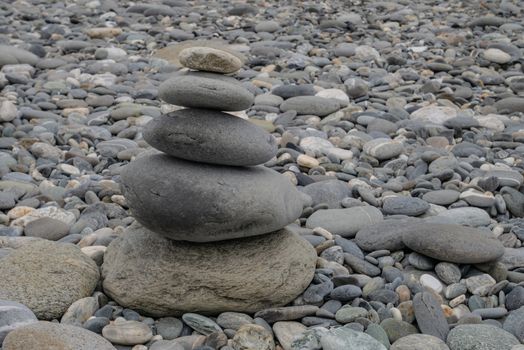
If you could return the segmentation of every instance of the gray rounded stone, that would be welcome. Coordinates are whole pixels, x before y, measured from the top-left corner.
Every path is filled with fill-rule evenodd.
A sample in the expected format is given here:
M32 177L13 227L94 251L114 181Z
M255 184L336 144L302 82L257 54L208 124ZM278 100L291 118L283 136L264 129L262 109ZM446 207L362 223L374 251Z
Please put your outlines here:
M49 320L61 317L71 304L80 299L91 295L99 279L99 270L95 262L74 245L63 243L57 243L45 240L38 240L24 245L3 258L0 267L0 275L2 279L0 286L0 299L10 300L19 302L30 308L39 319Z
M404 227L410 223L421 222L416 219L407 218L409 219L394 219L386 220L370 225L364 227L356 233L355 242L361 249L367 251L372 251L386 249L392 251L403 249L405 246L402 240L402 234L404 231Z
M435 271L438 277L445 283L449 285L460 282L461 277L461 271L459 267L455 264L450 263L446 262L439 262L435 267Z
M520 97L508 97L497 101L494 105L495 107L499 113L505 113L524 112L524 98Z
M372 323L367 326L365 333L371 336L381 343L388 349L391 345L388 338L387 334L383 328L379 325L375 323Z
M416 294L413 299L413 307L418 327L422 333L434 336L442 340L446 340L447 335L449 331L449 327L447 321L440 304L432 294L428 292L422 292Z
M369 206L359 206L361 207L356 207L341 209L334 209L318 210L309 217L306 222L306 227L310 228L321 227L327 230L333 234L337 234L346 237L354 237L359 230L365 227L383 221L383 214L377 208Z
M232 349L237 350L251 349L270 350L274 350L275 346L273 337L272 333L262 326L254 324L246 324L241 326L235 334L232 340Z
M238 330L242 326L248 324L253 324L254 322L253 318L247 314L235 312L223 312L218 316L216 321L218 325L225 329L229 329Z
M445 223L469 226L473 227L486 226L490 224L491 220L489 215L486 211L479 208L471 207L463 207L461 208L455 208L446 210L439 213L435 216L426 218L426 220L432 222L441 223Z
M380 324L387 334L391 343L397 342L396 341L401 338L409 335L418 333L417 328L411 324L407 322L398 320L392 318L388 318L383 320Z
M266 308L283 306L296 298L309 284L313 277L316 261L316 252L309 243L293 233L282 231L259 236L240 239L198 244L167 239L138 225L132 225L123 235L112 242L107 249L102 270L104 291L121 305L150 316L177 316L187 312L209 314L230 311L251 313Z
M233 73L239 70L242 66L242 61L236 56L224 50L208 47L189 47L180 51L178 58L182 65L191 69L202 71L214 72L226 74Z
M386 138L379 138L368 141L363 146L364 152L375 158L379 160L385 160L393 158L399 156L403 152L404 148L401 142L393 140Z
M193 329L197 332L204 335L209 335L216 331L221 332L222 330L220 326L215 322L209 318L198 314L192 313L185 313L182 317L184 323Z
M0 67L9 64L27 64L34 65L40 60L38 56L28 51L18 48L12 46L4 45L0 45Z
M280 29L280 25L278 22L274 21L262 21L258 23L257 23L254 28L256 32L265 32L272 33L277 31Z
M427 202L438 205L447 205L451 204L455 202L459 199L460 192L453 190L436 190L438 191L433 191L425 193L422 198L424 200Z
M430 335L424 334L413 334L405 337L401 338L394 343L390 348L390 350L449 350L449 348L444 341L436 337Z
M524 306L524 287L522 286L515 286L506 296L505 305L508 310L514 310Z
M406 227L402 237L404 244L411 249L419 253L438 260L459 263L481 263L496 260L504 254L504 248L500 241L494 238L490 238L489 234L474 228L466 227L458 225L446 224L425 223L422 225L409 225Z
M180 336L183 330L183 325L182 321L177 318L171 317L166 317L164 318L160 318L155 325L157 330L158 334L162 335L163 339L170 340L174 339Z
M386 350L386 347L368 334L362 332L358 332L347 327L341 327L332 330L322 336L320 340L323 350L357 349L362 350Z
M364 318L368 315L368 311L365 309L361 307L353 307L349 305L344 305L342 308L337 311L335 317L337 321L344 324L348 323L353 322L358 318Z
M292 97L286 100L280 105L280 109L285 112L290 110L294 110L299 114L307 114L314 115L322 117L337 111L341 108L340 104L337 100L331 99L327 99L322 97L314 96L295 96L297 97Z
M264 163L276 155L277 147L275 138L263 129L248 121L228 114L217 111L196 109L183 109L154 119L147 124L143 132L145 141L157 149L175 157L198 162L238 166L250 166Z
M31 310L24 305L17 302L5 300L0 300L0 345L8 333L20 327L28 325L39 321Z
M134 320L118 320L118 322L113 322L105 326L102 330L102 335L114 344L127 345L143 344L150 340L153 336L150 326L145 323Z
M24 233L26 236L43 238L44 239L56 241L62 238L68 234L70 228L67 224L62 221L48 217L43 217L30 222L24 227Z
M385 214L394 215L398 215L417 216L421 215L427 211L431 207L427 202L423 200L418 198L399 196L400 197L390 197L385 199L383 205L383 210Z
M518 345L519 341L510 333L500 328L491 325L475 324L470 324L468 325L459 325L450 331L447 338L447 345L452 350L491 350L495 349L500 350L510 350L514 345Z
M160 85L158 91L158 97L168 103L193 108L201 108L225 111L240 111L248 108L253 104L254 96L233 78L218 74L203 72L189 72L191 73L181 74L167 80Z
M516 337L522 342L524 342L524 306L518 309L511 311L504 321L503 328L512 334Z
M339 180L329 180L325 181L321 181L312 183L300 189L300 191L305 193L311 197L313 201L312 205L314 206L322 203L329 205L327 206L332 209L341 208L341 201L345 198L351 196L351 191L347 183Z
M190 162L161 154L142 156L131 163L122 171L122 189L131 210L136 219L146 227L171 239L199 242L205 242L259 235L277 230L294 221L300 216L303 207L301 195L287 178L274 171L262 166L246 167L231 167Z
M30 325L18 328L10 333L8 335L4 341L3 346L3 350L18 350L41 349L78 350L117 350L110 342L93 332L79 327L48 322L39 322Z

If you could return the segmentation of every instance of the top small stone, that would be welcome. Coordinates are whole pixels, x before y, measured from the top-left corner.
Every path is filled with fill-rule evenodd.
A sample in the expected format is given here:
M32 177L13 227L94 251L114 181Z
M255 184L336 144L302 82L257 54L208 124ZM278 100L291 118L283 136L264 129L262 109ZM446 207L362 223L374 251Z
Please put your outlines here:
M209 47L189 47L181 51L179 55L179 60L182 65L188 68L196 70L220 73L225 74L233 73L239 70L242 66L242 61L234 55L226 51Z

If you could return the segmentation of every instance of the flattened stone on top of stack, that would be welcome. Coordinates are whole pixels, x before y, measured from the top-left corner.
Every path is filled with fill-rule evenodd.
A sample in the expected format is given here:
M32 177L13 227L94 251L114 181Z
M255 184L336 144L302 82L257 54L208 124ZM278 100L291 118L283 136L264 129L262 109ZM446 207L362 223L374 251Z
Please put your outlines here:
M225 50L205 47L189 47L179 53L179 61L192 71L180 73L164 82L159 89L159 97L167 103L187 107L152 120L144 129L144 138L152 146L161 152L140 157L128 165L122 174L122 189L136 222L108 247L102 271L105 291L121 305L154 316L180 315L187 312L216 313L227 311L254 312L265 308L285 305L301 294L313 278L317 254L308 242L282 228L298 219L303 209L302 196L286 177L261 165L276 156L277 146L274 137L251 122L222 111L242 111L252 105L254 96L232 77L216 73L234 73L242 67L242 60Z

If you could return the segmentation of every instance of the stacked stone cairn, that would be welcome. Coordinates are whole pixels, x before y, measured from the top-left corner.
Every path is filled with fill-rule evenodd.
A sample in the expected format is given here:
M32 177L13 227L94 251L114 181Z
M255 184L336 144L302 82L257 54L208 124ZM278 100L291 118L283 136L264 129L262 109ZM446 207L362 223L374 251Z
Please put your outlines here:
M190 47L181 51L179 57L181 64L190 69L179 73L159 86L159 97L166 102L186 108L162 116L149 122L144 131L144 139L160 152L144 155L131 162L121 174L123 191L130 209L137 222L130 226L125 233L108 247L102 271L105 291L121 305L154 316L180 315L189 312L215 314L226 311L251 312L287 304L300 295L312 280L317 256L310 244L284 227L300 217L303 207L303 197L286 177L262 165L277 154L277 145L273 136L252 122L224 112L245 110L253 104L254 96L230 75L242 67L242 60L229 50L204 47Z

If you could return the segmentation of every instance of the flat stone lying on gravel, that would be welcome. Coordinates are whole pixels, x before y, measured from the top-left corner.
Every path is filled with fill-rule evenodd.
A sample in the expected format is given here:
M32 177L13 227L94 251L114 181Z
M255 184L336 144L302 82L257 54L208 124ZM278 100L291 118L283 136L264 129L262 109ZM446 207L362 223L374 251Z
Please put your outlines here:
M34 323L38 321L36 317L32 311L24 305L17 302L5 300L0 300L0 345L8 333L18 328Z
M449 348L444 341L436 337L430 335L424 334L413 334L401 338L391 345L390 350L449 350Z
M504 254L504 248L500 242L494 238L490 238L490 232L486 233L477 229L457 225L426 223L423 225L410 225L406 227L402 237L404 244L413 250L419 253L439 260L458 263L481 263L495 260Z
M316 261L316 254L310 244L296 235L288 232L279 232L249 238L200 244L173 241L162 237L135 224L122 236L111 243L106 252L102 269L104 291L121 305L153 316L180 315L186 312L213 313L228 311L243 312L253 312L266 308L283 306L300 294L308 285L313 277ZM253 259L260 261L271 261L271 264L262 263L252 266ZM273 283L276 279L283 282L278 284Z
M255 313L254 317L263 319L269 323L273 323L279 321L286 321L299 319L307 316L314 315L318 311L318 307L313 305L304 305L300 306L290 306L275 308L270 308L261 310Z
M429 217L425 220L428 221L438 223L445 223L469 226L474 227L486 226L490 224L491 220L489 214L484 210L479 208L471 207L465 207L461 208L454 208L443 211L432 217Z
M363 350L386 350L386 347L368 334L362 332L358 332L347 327L340 327L330 331L321 337L322 350L332 350L349 349L353 348Z
M307 114L314 115L322 117L337 111L340 109L340 103L336 100L332 99L328 99L316 96L298 96L296 97L292 97L286 100L280 105L280 109L284 112L292 110L297 112L299 114Z
M167 80L160 85L158 90L159 98L168 103L191 108L203 108L224 111L240 111L249 108L252 104L254 100L254 96L239 83L235 79L218 74L203 72L190 72L185 74L180 74Z
M459 283L461 276L461 271L459 267L455 264L444 262L439 262L435 267L435 271L438 277L445 283L449 285L455 283Z
M430 105L419 109L411 113L410 119L440 125L444 124L448 120L457 117L457 109L450 107L438 106L434 105Z
M5 45L0 45L0 52L3 52L0 56L0 67L10 64L26 64L35 65L39 61L39 57L34 54L30 52L16 47Z
M272 334L263 327L258 325L252 324L247 324L240 327L235 334L232 340L232 345L233 349L238 350L254 349L267 350L273 350L275 347L275 345Z
M70 226L62 221L48 217L43 217L30 222L24 227L24 235L31 237L36 237L55 241L61 239L69 233Z
M369 206L364 206L360 207L357 207L341 209L336 209L318 210L309 217L306 222L306 227L312 228L321 227L327 230L333 234L337 234L346 237L354 237L359 230L369 225L375 224L383 220L383 215L377 208Z
M501 328L490 325L476 324L469 325L460 325L451 330L447 338L447 344L451 350L475 349L476 350L491 350L495 349L500 350L510 350L514 345L518 345L519 341L510 333L507 332Z
M379 160L385 160L393 158L399 156L403 151L404 147L400 142L392 140L385 138L379 138L371 140L365 143L363 147L364 152L375 158Z
M60 320L61 324L68 324L77 326L81 326L98 310L99 306L98 301L93 297L86 297L76 301L69 307Z
M142 344L150 340L153 336L152 331L149 326L144 323L137 321L119 320L104 327L102 333L105 338L116 344L127 345L131 345Z
M307 328L299 322L289 321L279 321L274 324L272 328L276 338L279 342L281 346L284 350L291 350L291 345L294 339L295 339L305 332Z
M384 200L383 205L383 210L385 214L394 215L398 215L417 216L421 215L427 211L431 206L425 201L421 199L417 198L398 196L400 197L389 197Z
M524 287L522 286L515 286L506 296L505 305L508 310L513 310L518 309L522 306L524 306Z
M0 267L0 274L2 278L2 284L0 284L0 299L16 301L28 306L39 319L50 320L56 318L60 318L72 303L80 299L91 295L99 279L98 267L94 261L81 252L79 248L69 244L56 243L44 240L39 240L27 244L15 250L2 260Z
M503 329L517 337L520 342L524 342L524 307L519 307L521 308L511 311L505 319L503 325Z
M275 138L261 128L243 119L217 111L192 109L184 109L154 119L147 124L144 130L144 139L151 145L157 149L175 157L198 162L239 166L259 165L266 162L276 155L277 149Z
M253 324L254 322L253 318L247 314L234 312L223 312L218 316L216 321L218 325L225 329L229 329L238 330L242 326L248 324Z
M205 242L258 235L277 230L297 219L301 213L303 205L301 195L292 185L287 178L270 169L261 166L251 167L229 167L191 162L175 158L162 154L156 154L139 158L127 165L122 174L123 192L135 218L145 226L172 239ZM182 201L186 198L192 198L190 202Z
M524 112L524 98L520 97L508 97L497 101L494 105L495 107L499 113L507 113L520 112Z
M207 336L214 332L222 331L219 325L209 318L198 314L192 313L185 313L182 317L183 321L190 327L199 333Z
M418 327L422 333L434 336L442 340L446 340L447 335L449 331L449 327L445 316L440 305L440 304L432 294L428 292L422 292L415 295L413 299L413 307Z
M227 74L237 72L242 66L242 61L236 56L226 51L209 47L189 47L180 51L178 58L182 65L191 69L202 71L206 71Z
M404 248L405 246L402 240L402 234L406 225L416 222L417 219L408 218L408 219L383 220L377 223L366 226L359 230L355 237L355 243L362 249L366 251L373 251L385 249L387 250L394 251Z
M359 307L352 307L348 305L344 305L341 309L338 310L335 316L336 320L341 323L344 324L348 323L353 322L358 318L364 318L368 315L368 311L366 309Z
M460 192L453 190L439 190L435 191L428 192L423 195L422 199L429 203L440 205L447 205L451 204L455 202L459 199Z
M399 339L409 335L418 333L417 328L413 325L407 322L391 318L388 318L379 323L386 332L391 343L395 342Z
M511 55L510 55L503 51L499 49L495 48L486 49L483 53L484 58L492 62L500 64L505 64L511 61Z
M164 318L160 318L155 324L156 329L158 334L159 334L166 340L171 340L176 338L180 336L183 330L183 324L181 320L177 318L171 317L166 317Z
M338 180L329 180L323 181L315 182L301 188L300 187L300 191L305 193L311 197L313 201L312 205L314 206L322 203L327 204L330 209L334 209L341 208L341 201L345 198L351 196L351 191L349 187L345 182Z
M116 350L110 342L95 333L79 327L42 321L40 322L18 328L7 335L2 345L4 350L50 349L71 350Z

